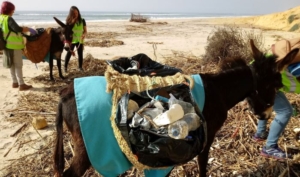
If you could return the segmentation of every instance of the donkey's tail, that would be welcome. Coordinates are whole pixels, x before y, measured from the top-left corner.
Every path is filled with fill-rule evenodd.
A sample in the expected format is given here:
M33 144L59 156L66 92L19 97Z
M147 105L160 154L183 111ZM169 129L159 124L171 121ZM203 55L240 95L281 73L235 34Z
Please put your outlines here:
M55 149L54 154L54 169L55 175L56 177L60 177L63 175L64 165L64 160L63 141L63 125L62 106L62 100L61 100L58 105L58 107L56 117L56 132L57 132Z

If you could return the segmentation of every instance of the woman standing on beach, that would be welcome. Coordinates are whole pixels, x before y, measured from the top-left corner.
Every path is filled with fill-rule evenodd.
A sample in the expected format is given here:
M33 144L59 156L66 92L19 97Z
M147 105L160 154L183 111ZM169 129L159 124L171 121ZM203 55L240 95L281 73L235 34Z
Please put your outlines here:
M6 49L3 50L3 59L4 59L3 63L5 67L10 68L10 70L12 81L12 88L17 88L21 91L27 90L32 88L32 86L30 85L25 84L23 78L23 73L22 69L23 65L22 54L22 50L25 46L21 32L22 33L27 32L30 30L26 27L20 27L11 16L14 14L15 8L14 4L8 1L3 1L1 7L0 24L2 27L3 34L3 38L6 39Z
M66 19L66 24L69 25L73 26L72 31L73 31L72 42L71 40L70 51L69 49L65 57L65 72L67 72L67 69L70 58L73 52L75 45L77 49L78 59L78 69L81 71L83 71L82 65L83 63L83 45L84 39L87 33L87 29L85 19L82 18L79 10L76 6L72 6Z

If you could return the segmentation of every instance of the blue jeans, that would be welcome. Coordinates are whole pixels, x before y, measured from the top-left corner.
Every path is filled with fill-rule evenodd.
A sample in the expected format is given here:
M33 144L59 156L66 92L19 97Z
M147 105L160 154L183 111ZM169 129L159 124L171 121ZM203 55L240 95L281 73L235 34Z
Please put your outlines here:
M276 95L275 102L273 108L276 113L276 115L274 119L271 123L269 133L267 138L266 145L267 148L277 144L279 138L282 132L283 132L291 117L293 112L293 108L286 97L284 93L279 91ZM260 134L266 131L267 120L259 120L258 123L257 130L256 134Z

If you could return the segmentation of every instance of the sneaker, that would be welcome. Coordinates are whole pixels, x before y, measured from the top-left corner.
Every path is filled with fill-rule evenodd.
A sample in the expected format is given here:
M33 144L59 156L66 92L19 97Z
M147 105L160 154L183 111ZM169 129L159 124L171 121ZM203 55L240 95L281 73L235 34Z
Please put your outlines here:
M251 138L255 141L258 142L266 140L268 136L268 132L263 132L265 133L259 134L255 133L253 137Z
M292 155L287 154L277 146L279 145L274 145L273 147L267 148L265 147L267 146L264 146L261 152L261 155L268 158L272 158L283 161L284 160L285 160L292 157L290 156Z

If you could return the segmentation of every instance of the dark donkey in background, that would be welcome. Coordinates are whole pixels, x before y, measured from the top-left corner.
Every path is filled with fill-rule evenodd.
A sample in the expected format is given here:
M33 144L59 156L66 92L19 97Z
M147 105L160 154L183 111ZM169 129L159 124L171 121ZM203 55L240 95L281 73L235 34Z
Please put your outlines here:
M284 68L284 66L292 60L297 53L299 49L292 50L280 63L276 63L276 55L266 58L264 54L257 49L251 39L250 43L253 54L254 61L251 65L247 65L246 61L240 58L224 60L221 66L222 72L214 74L200 74L202 79L205 91L205 102L203 114L207 122L207 143L202 152L199 151L198 158L198 163L200 170L200 177L206 176L206 170L209 152L212 143L213 143L216 132L221 128L227 117L227 112L239 102L247 98L254 113L261 119L266 119L270 118L272 112L272 108L277 90L282 87L280 71ZM56 124L57 134L56 145L54 155L54 163L55 175L58 177L77 177L82 176L91 165L83 140L79 125L73 84L71 84L61 91L61 99L59 103L56 119ZM69 168L64 172L63 131L63 122L64 120L73 137L75 154L72 162Z
M69 41L72 36L72 26L66 25L58 19L55 17L54 16L54 20L61 26L57 28L52 28L51 33L51 38L50 51L49 64L50 76L50 80L54 80L53 75L53 61L54 57L57 61L57 64L59 75L61 79L64 79L61 68L61 55L63 51L64 47L67 51L68 49L69 48L65 48L65 41Z

